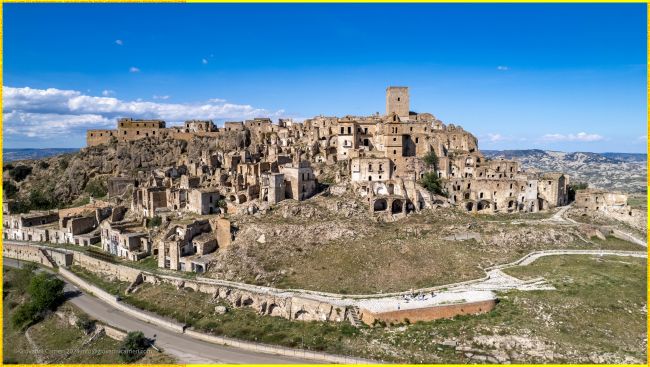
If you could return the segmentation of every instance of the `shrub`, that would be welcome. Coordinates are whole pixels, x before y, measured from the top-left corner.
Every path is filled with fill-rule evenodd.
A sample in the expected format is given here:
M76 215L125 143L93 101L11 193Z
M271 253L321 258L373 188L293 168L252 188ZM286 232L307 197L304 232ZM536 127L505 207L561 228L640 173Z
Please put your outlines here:
M49 168L49 163L48 163L44 161L40 161L39 163L39 167L42 169L46 169Z
M32 167L23 165L18 165L13 169L9 171L9 175L17 182L19 182L23 180L28 176L30 175L32 171Z
M88 315L86 314L82 314L80 315L79 315L76 322L76 326L83 330L84 332L89 333L93 330L95 325L95 321L90 319Z
M123 341L120 350L119 354L121 359L125 362L130 363L134 362L142 358L145 354L149 344L143 333L139 331L135 332L129 332Z
M59 160L59 168L62 170L66 170L68 168L69 164L69 162L67 158L66 158Z
M426 154L423 158L423 161L430 167L435 170L437 170L438 166L438 158L434 151L430 151L430 152Z
M55 309L58 304L63 298L63 294L64 282L61 280L50 274L44 273L39 273L31 279L28 291L31 297L31 303L35 305L40 310Z
M6 198L10 199L14 199L19 190L17 186L15 185L10 181L3 181L3 190Z
M98 179L94 179L89 181L88 181L87 185L86 183L85 191L94 197L97 198L103 197L107 195L107 189L106 185L102 180Z
M446 196L446 193L442 185L442 183L436 172L432 171L430 172L426 172L420 182L421 185L430 192L435 194L440 195Z
M34 189L30 193L29 202L30 200L30 208L38 210L45 210L52 209L56 207L55 203L49 197L45 195L43 191Z
M12 322L15 328L24 329L33 324L39 321L42 317L41 312L35 304L31 302L19 305L12 317Z
M147 225L148 228L151 228L160 226L162 224L162 220L160 216L154 216L154 217L148 220Z

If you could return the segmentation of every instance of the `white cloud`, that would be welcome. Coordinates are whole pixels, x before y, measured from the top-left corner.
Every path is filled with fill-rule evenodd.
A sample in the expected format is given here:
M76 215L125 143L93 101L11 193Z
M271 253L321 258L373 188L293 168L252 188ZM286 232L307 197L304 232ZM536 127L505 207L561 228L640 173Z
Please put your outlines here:
M140 72L140 69L136 67L132 67L134 66L130 67L129 71L132 73L135 73Z
M638 137L637 140L647 142L648 138L648 136L646 135L642 135Z
M557 134L559 133L551 134L547 134L542 137L542 140L553 142L560 142L564 141L575 142L589 142L600 141L604 139L604 137L600 135L596 134L591 134L584 132L580 132L576 134Z
M502 71L508 71L509 69L509 67L507 66L499 65L501 66L497 66L497 70Z
M33 113L18 111L12 111L7 113L3 113L3 125L4 133L8 135L18 135L32 138L36 137L43 138L68 137L71 133L84 134L86 129L90 126L94 128L107 128L115 126L115 121L100 115L92 114L83 114L79 115L47 113Z
M204 58L203 58L201 62L202 62L203 65L208 64L208 60Z
M498 133L488 133L487 136L487 140L491 142L496 142L506 140L506 138L500 134Z
M240 120L264 116L275 118L284 116L284 110L270 111L245 104L236 104L217 99L194 103L178 103L156 102L138 100L128 101L106 96L90 96L74 90L20 88L4 86L3 97L4 133L12 135L47 138L53 136L62 136L73 133L84 134L86 129L99 128L114 128L116 119L120 117L163 119L172 125L189 119Z
M170 96L168 95L164 95L158 96L160 95L155 95L154 94L153 99L158 100L166 100L170 98Z
M119 39L115 40L115 42L116 44L121 46L123 45L123 41Z
M102 93L103 96L108 96L113 95L116 93L112 90L103 90Z
M209 99L208 102L217 103L223 103L227 101L224 99L216 98L212 98L214 99Z

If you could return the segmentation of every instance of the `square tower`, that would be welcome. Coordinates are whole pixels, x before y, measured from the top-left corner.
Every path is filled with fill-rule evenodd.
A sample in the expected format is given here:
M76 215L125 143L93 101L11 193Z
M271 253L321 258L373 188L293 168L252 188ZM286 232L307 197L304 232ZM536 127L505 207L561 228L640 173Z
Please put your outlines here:
M395 113L400 117L408 118L410 109L409 108L409 98L408 87L399 87L391 86L386 89L386 114L389 115Z

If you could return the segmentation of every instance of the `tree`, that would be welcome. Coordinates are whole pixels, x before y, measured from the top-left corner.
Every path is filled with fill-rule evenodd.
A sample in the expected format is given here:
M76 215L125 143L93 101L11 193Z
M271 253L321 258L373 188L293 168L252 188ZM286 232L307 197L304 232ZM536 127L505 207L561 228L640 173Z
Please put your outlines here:
M425 173L420 181L421 185L430 192L434 194L447 196L437 172L438 168L438 157L433 150L426 154L423 158L424 163L431 169L430 171Z
M4 181L3 182L3 188L5 195L6 199L12 199L16 198L16 194L17 194L19 190L17 186L10 181L6 180Z
M160 226L162 223L162 218L159 216L155 216L148 220L147 225L148 228L151 228Z
M95 179L88 181L84 190L95 198L99 198L103 197L107 195L107 189L106 185L102 180L98 179Z
M9 175L17 182L19 182L23 180L28 176L30 175L32 171L32 167L23 165L18 165L13 169L9 171Z
M64 282L61 280L50 274L44 273L40 273L33 277L28 288L28 292L31 297L31 302L35 304L39 310L54 309L63 298L63 294Z
M440 179L437 173L438 172L430 171L426 172L420 181L420 184L431 193L439 195L446 196L446 193L443 187Z
M41 273L31 278L27 291L29 295L29 301L19 306L12 318L13 325L18 328L25 328L41 320L44 312L48 310L54 310L63 298L63 292L64 284L61 280L50 274L45 273Z
M149 346L149 342L141 331L134 331L127 334L122 343L119 354L121 359L125 362L130 363L134 362L142 358L145 354Z
M423 161L430 167L434 170L437 171L438 167L438 158L435 152L435 151L432 150L423 157Z

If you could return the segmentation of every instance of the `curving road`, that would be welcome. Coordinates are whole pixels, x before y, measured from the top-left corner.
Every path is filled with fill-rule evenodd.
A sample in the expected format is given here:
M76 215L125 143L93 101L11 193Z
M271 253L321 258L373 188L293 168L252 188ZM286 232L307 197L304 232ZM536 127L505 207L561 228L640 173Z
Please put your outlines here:
M251 351L243 350L232 347L217 345L199 340L144 322L113 308L98 298L86 294L59 276L66 284L65 291L76 295L68 300L93 318L120 329L131 331L142 331L146 337L155 340L155 345L162 348L164 352L176 358L179 363L202 364L221 363L272 364L319 363L312 360L302 359ZM24 262L4 257L3 262L4 266L19 267Z

